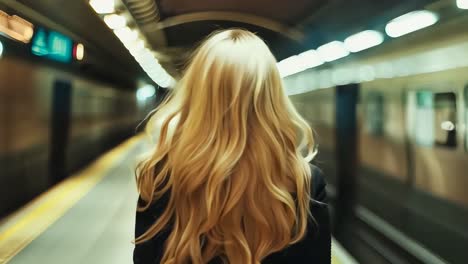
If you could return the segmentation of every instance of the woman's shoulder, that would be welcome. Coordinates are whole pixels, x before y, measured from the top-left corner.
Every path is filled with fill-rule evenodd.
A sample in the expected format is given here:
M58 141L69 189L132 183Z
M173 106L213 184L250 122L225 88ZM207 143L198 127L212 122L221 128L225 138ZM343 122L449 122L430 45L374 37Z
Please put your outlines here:
M316 165L310 164L311 176L311 188L312 196L313 200L324 203L328 202L327 201L326 186L327 184L324 175L323 171L318 167Z

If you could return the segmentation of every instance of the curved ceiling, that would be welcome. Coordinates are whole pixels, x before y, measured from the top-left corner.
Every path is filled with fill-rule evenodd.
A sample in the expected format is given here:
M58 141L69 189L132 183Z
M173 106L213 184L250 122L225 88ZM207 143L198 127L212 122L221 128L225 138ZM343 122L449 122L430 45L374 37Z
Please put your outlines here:
M387 0L383 1L367 0L214 0L122 0L130 11L153 48L159 54L161 63L171 75L177 75L191 49L202 39L214 30L232 27L242 27L255 32L266 41L277 58L279 60L333 40L342 40L345 36L366 29L373 29L395 17L426 5L435 0ZM140 78L144 73L113 33L92 10L86 0L66 1L66 5L62 0L0 0L0 2L19 2L37 11L77 35L96 49L110 65Z

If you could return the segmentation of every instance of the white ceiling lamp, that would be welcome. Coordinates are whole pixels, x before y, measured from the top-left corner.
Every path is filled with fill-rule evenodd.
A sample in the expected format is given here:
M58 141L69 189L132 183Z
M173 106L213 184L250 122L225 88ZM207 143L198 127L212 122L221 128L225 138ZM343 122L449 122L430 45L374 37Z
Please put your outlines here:
M153 75L152 80L160 86L165 88L168 87L172 86L174 83L175 82L173 78L166 73L164 78L160 78L156 79Z
M295 74L304 70L303 66L300 62L299 56L295 55L290 57L289 57L277 63L277 66L281 77L287 77L287 76Z
M152 53L140 53L134 58L143 66L151 66L157 64L158 62L154 57Z
M137 40L123 45L125 45L125 46L129 51L132 56L138 61L138 57L141 56L142 51L147 48L144 40L142 39L137 39Z
M159 63L155 62L154 63L146 65L147 66L143 68L146 68L148 71L153 72L162 72L163 70L162 66Z
M173 86L175 82L173 78L168 74L166 73L165 75L166 77L162 79L161 78L161 82L160 80L158 84L159 85L162 87L168 87Z
M4 50L2 42L0 40L0 58L1 58L3 54L3 50Z
M430 26L436 23L439 19L438 15L433 12L425 10L421 10L419 11L414 11L401 16L394 19L389 22L386 26L385 30L388 36L395 38L402 36L407 34Z
M286 77L298 73L307 69L313 68L322 65L324 62L315 50L308 50L298 55L294 55L279 62L277 65L281 77Z
M125 28L122 28L114 30L115 35L119 38L124 45L127 45L132 42L137 40L138 36L138 32L135 30L133 30L128 27L123 27Z
M90 0L89 3L96 13L101 14L106 14L115 12L115 1L113 0Z
M106 15L103 19L107 26L112 29L117 29L125 27L127 24L127 20L124 16L115 14L111 14L110 15Z
M313 68L321 65L324 63L323 61L316 50L308 50L298 55L298 60L302 67L306 69Z
M461 9L468 9L468 0L457 0L457 6Z
M323 60L327 62L330 62L345 57L349 55L349 52L345 47L344 43L339 41L334 41L321 46L317 49L317 50L319 57Z
M114 33L150 78L161 87L168 87L173 85L176 81L165 70L159 63L152 50L146 48L146 42L144 35L140 35L139 29L132 29L126 25L128 25L128 18L132 18L127 13L123 14L115 14L116 10L116 0L90 0L89 3L98 14L107 14L103 16L100 16L108 27L114 31Z
M383 34L377 31L373 30L366 30L346 38L344 42L346 49L352 52L358 52L378 45L384 42L384 38Z

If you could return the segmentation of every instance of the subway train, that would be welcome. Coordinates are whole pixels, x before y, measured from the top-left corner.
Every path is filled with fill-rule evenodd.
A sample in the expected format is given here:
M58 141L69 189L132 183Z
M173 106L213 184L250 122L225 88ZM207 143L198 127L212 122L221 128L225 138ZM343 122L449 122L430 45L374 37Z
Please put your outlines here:
M47 58L36 57L30 53L31 46L0 36L4 55L0 59L0 213L0 217L5 216L85 165L108 149L134 134L138 124L154 105L152 101L140 102L135 95L136 86L127 86L125 82L112 82L104 78L97 78L95 74L90 74L89 68L94 66L48 61ZM93 55L87 54L89 60Z
M319 150L315 163L324 170L329 182L332 208L341 208L337 197L342 193L351 192L345 199L350 199L353 207L349 218L338 221L352 223L344 243L358 259L366 259L365 263L465 263L468 259L468 46L467 16L460 16L406 37L390 40L386 44L358 56L339 61L330 66L308 70L286 78L285 85L293 102L315 131ZM355 163L340 171L342 152ZM339 122L351 122L344 126Z

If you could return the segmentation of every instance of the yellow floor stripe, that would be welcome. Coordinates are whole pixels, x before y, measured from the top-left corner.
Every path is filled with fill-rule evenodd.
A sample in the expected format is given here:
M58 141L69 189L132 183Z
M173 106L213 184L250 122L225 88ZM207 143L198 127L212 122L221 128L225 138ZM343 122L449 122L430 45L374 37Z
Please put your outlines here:
M108 152L85 169L63 181L35 199L1 224L8 225L3 231L0 231L0 264L5 264L10 260L62 216L94 187L99 182L107 175L109 171L125 157L129 150L136 146L137 143L141 141L142 136L138 136L130 139ZM332 264L342 264L341 259L336 254L336 248L334 248L332 256Z
M336 257L335 255L332 255L332 259L331 263L334 264L340 264L340 262Z
M68 178L37 198L19 211L27 211L17 220L0 233L0 264L5 264L63 215L84 196L101 180L108 174L107 172L124 158L126 153L140 141L141 135L130 139L120 145L107 153L80 172Z
M332 264L359 264L353 257L353 256L349 254L345 248L333 237L332 238Z

